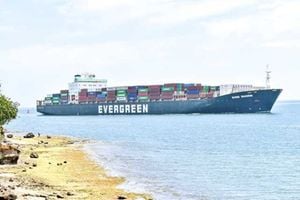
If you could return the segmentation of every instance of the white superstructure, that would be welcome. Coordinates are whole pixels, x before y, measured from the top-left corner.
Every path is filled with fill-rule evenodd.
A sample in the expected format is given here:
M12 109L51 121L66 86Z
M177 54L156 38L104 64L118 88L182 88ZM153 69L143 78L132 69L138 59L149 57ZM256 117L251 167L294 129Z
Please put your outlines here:
M78 103L78 94L81 90L82 89L87 89L89 93L90 92L101 91L101 89L106 87L107 83L107 80L105 79L97 79L95 75L94 74L84 73L86 74L76 75L74 77L74 82L70 83L69 84L69 103Z
M220 88L220 96L234 93L248 91L258 90L265 89L265 87L259 87L251 85L232 84L229 84L225 85L221 85Z

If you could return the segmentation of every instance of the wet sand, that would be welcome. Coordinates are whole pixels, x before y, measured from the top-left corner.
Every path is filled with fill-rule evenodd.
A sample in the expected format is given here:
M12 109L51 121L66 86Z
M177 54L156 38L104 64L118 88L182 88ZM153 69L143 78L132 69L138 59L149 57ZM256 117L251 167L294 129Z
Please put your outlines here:
M64 137L55 137L47 138L47 136L42 136L28 139L14 136L14 138L7 140L17 146L21 151L20 158L17 165L6 165L0 166L0 182L2 186L9 187L12 193L17 195L19 199L55 199L59 198L70 199L98 199L96 200L131 199L147 200L152 199L151 195L130 193L116 187L125 181L122 177L112 177L108 176L103 168L90 159L82 149L85 142ZM36 153L39 158L30 158L30 153Z

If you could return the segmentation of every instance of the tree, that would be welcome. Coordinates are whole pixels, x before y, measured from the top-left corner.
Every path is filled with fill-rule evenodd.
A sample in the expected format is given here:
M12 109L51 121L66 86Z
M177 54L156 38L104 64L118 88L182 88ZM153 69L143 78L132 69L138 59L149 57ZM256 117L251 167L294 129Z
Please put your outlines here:
M2 134L3 136L3 130L2 126L7 123L11 120L15 118L16 118L18 110L16 105L9 99L2 95L0 95L0 135Z

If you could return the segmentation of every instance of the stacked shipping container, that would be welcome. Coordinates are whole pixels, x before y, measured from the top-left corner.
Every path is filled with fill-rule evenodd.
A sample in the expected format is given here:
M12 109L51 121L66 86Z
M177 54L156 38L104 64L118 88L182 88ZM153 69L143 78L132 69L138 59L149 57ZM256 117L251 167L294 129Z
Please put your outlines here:
M149 99L152 101L156 101L160 100L161 86L162 85L150 85L149 87L148 85L149 91Z
M56 94L53 94L52 97L52 104L60 104L60 93Z
M174 94L174 90L176 86L173 84L164 84L161 89L161 100L171 100L175 97L173 96Z
M88 102L95 102L96 101L96 97L97 95L95 91L91 91L86 94L88 94L87 99Z
M100 103L106 102L107 92L108 91L102 90L101 92L97 92L96 95L96 101Z
M60 100L61 104L68 104L69 95L69 91L67 90L61 90L60 93Z
M81 89L80 93L79 91L78 99L79 103L83 103L87 102L88 98L87 100L88 94L88 90L86 89Z
M127 92L128 88L127 87L125 88L117 88L116 93L117 91L117 96L116 100L119 102L126 102L127 100Z
M127 97L129 102L135 102L137 99L137 93L138 89L137 86L129 86L127 92L128 90L128 95Z
M185 88L186 90L187 99L199 99L200 97L200 92L202 88L203 87L199 84L195 85L190 85Z
M115 88L108 88L107 91L107 99L106 97L107 102L114 102L116 99L116 92Z
M204 98L212 98L220 94L220 86L203 86L200 84L195 84L191 83L187 84L179 83L169 83L162 85L136 86L122 87L118 87L102 88L98 90L92 91L88 91L88 89L82 89L78 94L78 103L91 103L118 102L142 102L155 101L178 100L190 100ZM69 100L69 90L62 90L57 94L48 95L44 100L44 104L67 104Z
M138 86L138 101L141 102L149 101L149 97L148 94L149 90L147 86Z

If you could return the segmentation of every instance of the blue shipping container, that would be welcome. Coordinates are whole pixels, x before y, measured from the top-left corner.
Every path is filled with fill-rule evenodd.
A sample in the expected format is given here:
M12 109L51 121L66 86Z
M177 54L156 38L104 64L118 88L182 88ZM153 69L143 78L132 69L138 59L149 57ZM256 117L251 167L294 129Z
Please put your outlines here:
M135 93L128 93L128 97L137 97L137 94Z
M184 87L188 87L193 86L195 85L192 83L187 83L189 84L184 84Z
M98 93L97 98L105 98L107 96L104 94L99 94Z
M96 92L88 92L88 96L96 96Z
M136 88L141 89L147 89L149 87L147 86L139 86Z
M187 91L187 94L199 94L201 92L198 90L191 90Z
M128 100L133 101L137 100L137 97L128 97Z

